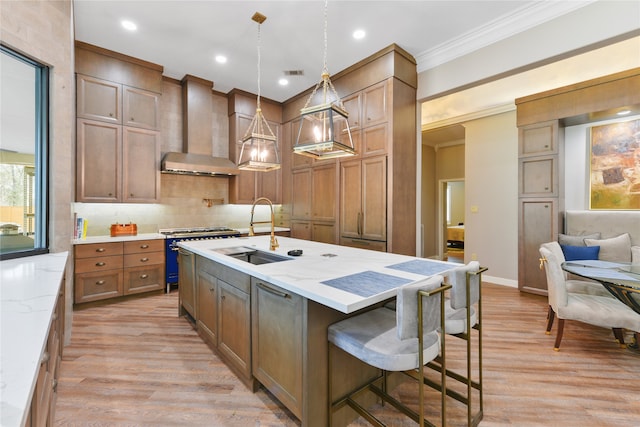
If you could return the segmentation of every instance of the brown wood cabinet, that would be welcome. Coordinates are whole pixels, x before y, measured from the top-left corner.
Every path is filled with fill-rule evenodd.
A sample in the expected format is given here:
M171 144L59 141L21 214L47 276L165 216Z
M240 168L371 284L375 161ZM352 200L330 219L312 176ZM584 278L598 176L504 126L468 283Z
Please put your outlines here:
M347 112L356 155L325 161L339 164L336 194L324 193L316 201L327 209L335 203L337 211L332 223L337 237L331 242L415 256L416 248L416 151L416 97L417 77L414 59L397 46L392 45L333 76L332 80ZM313 218L313 209L307 214L309 192L304 190L307 185L304 169L316 169L322 163L299 155L291 155L290 170L283 172L284 181L290 180L290 184L282 187L291 189L290 207L292 236L324 235L330 221L319 222ZM302 95L285 102L283 113L285 123L295 123L308 96ZM291 126L291 145L295 144L296 136L295 126ZM351 173L360 185L353 185ZM349 170L341 168L346 163Z
M330 162L319 162L312 167L300 168L292 171L291 195L292 219L291 236L295 238L310 238L310 240L336 244L338 240L337 233L337 213L338 175L337 162L334 160ZM301 221L305 222L306 226L300 227Z
M76 200L83 202L108 202L151 203L158 202L160 195L160 169L159 110L160 94L85 75L77 74L77 139Z
M29 427L51 426L54 422L58 380L64 345L65 289L65 282L64 277L61 283L57 300L52 316L47 336L47 340L40 358L40 366L27 418L24 426Z
M111 242L91 244L80 244L75 246L75 268L74 283L75 289L74 302L77 304L119 297L125 295L154 291L164 289L164 267L165 261L164 242L160 239L120 242Z
M387 194L386 183L387 179L386 162L386 155L347 162L341 162L340 185L340 233L341 239L362 239L382 242L386 242L386 228Z
M560 213L563 209L564 200L560 176L562 170L560 166L563 162L563 147L560 135L559 122L555 120L521 127L519 131L519 256L518 281L520 290L538 294L546 294L547 286L545 272L539 268L539 248L542 243L557 240L559 230L557 225L561 224Z
M181 271L180 269L179 306L180 314L189 313L195 321L196 328L201 337L206 341L249 388L255 390L255 383L252 375L251 362L251 307L250 276L211 260L181 249L180 254ZM194 273L193 277L188 273L183 282L182 268Z
M253 334L252 350L253 358L253 375L263 385L298 418L302 420L303 402L303 356L302 352L304 344L303 319L304 299L300 296L284 290L274 285L252 277L252 312Z

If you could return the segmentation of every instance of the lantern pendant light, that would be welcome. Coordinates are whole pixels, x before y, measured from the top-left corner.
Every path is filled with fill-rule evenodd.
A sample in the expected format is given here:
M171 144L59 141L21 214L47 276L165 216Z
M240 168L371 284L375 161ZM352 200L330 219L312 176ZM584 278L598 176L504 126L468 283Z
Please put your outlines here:
M251 19L258 23L258 88L256 112L244 136L240 141L241 147L238 159L238 169L265 172L275 170L280 168L280 159L276 136L271 129L262 112L260 102L261 98L260 83L260 64L261 60L260 49L260 28L262 23L266 20L266 16L256 12Z
M331 81L327 66L327 6L328 0L325 0L324 15L324 65L320 81L315 87L301 111L298 134L293 150L295 153L319 159L324 159L356 155L348 122L348 114ZM320 99L318 105L308 106L318 95Z

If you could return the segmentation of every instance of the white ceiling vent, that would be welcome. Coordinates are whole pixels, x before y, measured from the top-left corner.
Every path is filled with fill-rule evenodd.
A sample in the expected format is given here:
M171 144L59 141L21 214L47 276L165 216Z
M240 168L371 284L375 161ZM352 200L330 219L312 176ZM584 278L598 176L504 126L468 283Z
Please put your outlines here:
M284 72L283 72L285 76L302 76L304 75L304 71L302 70L284 70Z

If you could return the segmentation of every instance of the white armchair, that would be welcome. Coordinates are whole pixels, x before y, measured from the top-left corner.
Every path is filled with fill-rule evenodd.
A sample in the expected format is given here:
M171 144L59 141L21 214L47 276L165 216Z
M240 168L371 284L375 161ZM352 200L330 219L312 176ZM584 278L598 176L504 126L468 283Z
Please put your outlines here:
M569 292L564 272L561 267L561 261L550 244L543 244L540 248L541 260L544 265L547 279L550 314L558 317L558 327L554 350L558 351L562 338L565 320L575 320L601 327L612 328L614 335L620 343L624 344L622 328L637 332L640 331L640 314L636 313L617 299L598 295ZM552 319L547 325L553 324Z

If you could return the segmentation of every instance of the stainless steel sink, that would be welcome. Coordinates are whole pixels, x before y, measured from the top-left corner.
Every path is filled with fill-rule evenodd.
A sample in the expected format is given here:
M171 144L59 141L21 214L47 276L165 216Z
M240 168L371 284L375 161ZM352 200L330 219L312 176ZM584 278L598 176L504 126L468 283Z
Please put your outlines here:
M253 248L242 246L233 247L216 249L212 249L213 251L256 265L266 264L276 262L291 260L292 258L275 254L267 251L258 250Z

